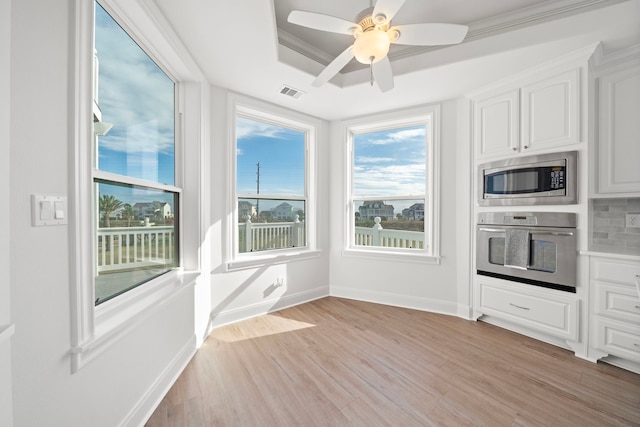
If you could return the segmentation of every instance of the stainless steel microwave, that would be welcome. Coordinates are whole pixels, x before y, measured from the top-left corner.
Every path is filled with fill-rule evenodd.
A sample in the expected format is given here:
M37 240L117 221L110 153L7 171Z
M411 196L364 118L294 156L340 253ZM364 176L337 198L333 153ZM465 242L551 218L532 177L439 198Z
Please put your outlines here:
M480 206L523 205L553 204L560 205L577 203L577 151L572 151L521 157L482 164L478 169L478 201Z

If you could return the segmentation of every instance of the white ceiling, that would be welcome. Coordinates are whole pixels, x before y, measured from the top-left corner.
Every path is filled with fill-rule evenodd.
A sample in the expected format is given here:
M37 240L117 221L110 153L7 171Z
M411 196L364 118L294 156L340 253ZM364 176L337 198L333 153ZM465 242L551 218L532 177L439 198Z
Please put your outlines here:
M390 56L396 85L390 92L381 93L377 87L369 85L369 70L352 62L337 76L321 88L313 88L310 83L326 64L353 42L351 36L328 33L295 26L285 21L288 13L295 9L328 14L352 21L359 12L370 5L370 0L250 0L234 1L212 0L153 0L212 84L328 120L342 119L453 98L540 63L600 41L605 49L611 51L640 41L640 0L407 0L393 20L395 25L425 22L443 22L470 25L470 30L464 42L455 46L427 48L393 46ZM283 84L305 92L301 98L295 99L279 94Z

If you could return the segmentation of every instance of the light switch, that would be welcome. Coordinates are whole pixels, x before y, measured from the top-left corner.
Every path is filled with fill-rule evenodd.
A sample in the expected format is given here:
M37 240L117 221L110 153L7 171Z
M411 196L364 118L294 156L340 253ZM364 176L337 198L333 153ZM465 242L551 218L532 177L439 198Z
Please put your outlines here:
M55 219L60 220L66 219L65 218L65 210L64 203L61 201L56 201L55 203L54 201L55 210L55 214L54 212Z
M55 196L35 195L35 194L31 196L32 202L32 226L42 226L63 225L68 223L66 218L67 202L67 198L62 196Z
M52 219L52 205L53 205L52 201L48 200L41 200L40 203L40 220L44 221L48 221Z

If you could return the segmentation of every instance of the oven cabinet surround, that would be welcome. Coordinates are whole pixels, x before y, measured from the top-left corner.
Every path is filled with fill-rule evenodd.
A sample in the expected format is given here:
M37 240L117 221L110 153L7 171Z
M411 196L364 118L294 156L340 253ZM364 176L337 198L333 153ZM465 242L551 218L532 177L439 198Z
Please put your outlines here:
M596 82L598 89L597 115L599 128L594 151L597 155L595 165L597 172L593 186L594 192L593 196L618 197L638 196L640 192L640 123L638 116L640 108L640 44L604 57L596 67Z
M581 105L583 96L582 83L586 74L586 60L593 52L594 47L589 47L550 65L544 65L524 74L520 75L471 95L473 107L473 134L476 159L482 159L513 156L562 147L582 141L581 131L584 113Z
M477 275L474 295L475 317L490 316L484 319L489 322L564 348L570 348L577 352L581 349L575 345L580 341L579 332L580 300L575 294L492 278Z
M640 373L640 256L628 256L601 254L590 256L590 280L591 296L590 319L590 338L589 355L594 361L602 358L609 363Z

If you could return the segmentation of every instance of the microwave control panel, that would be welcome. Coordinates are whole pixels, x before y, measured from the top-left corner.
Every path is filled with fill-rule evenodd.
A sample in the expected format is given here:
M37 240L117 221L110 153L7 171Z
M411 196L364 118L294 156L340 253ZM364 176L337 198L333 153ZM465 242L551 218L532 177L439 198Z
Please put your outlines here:
M550 189L565 189L564 168L558 167L556 168L552 168L550 172Z

